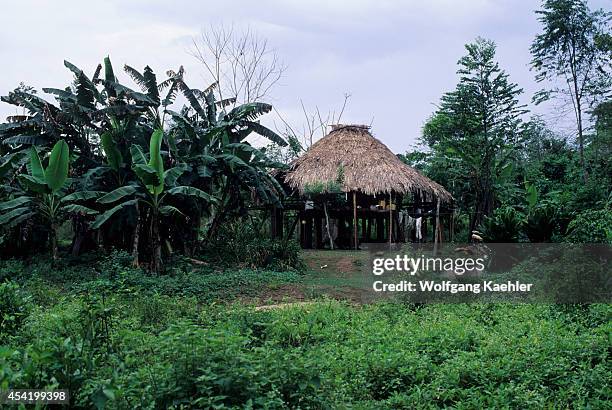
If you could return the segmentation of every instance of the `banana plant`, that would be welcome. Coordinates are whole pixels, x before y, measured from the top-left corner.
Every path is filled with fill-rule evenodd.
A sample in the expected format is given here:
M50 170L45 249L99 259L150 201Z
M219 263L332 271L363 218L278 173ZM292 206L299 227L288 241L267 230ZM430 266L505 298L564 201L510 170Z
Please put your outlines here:
M103 193L93 191L87 192L77 192L70 194L65 193L68 184L69 152L68 146L64 140L59 140L54 146L50 154L47 167L43 167L42 162L36 149L32 146L29 153L28 174L20 174L18 178L23 191L13 199L0 203L0 224L5 230L13 228L30 218L39 217L50 229L50 248L53 259L58 260L57 230L60 224L70 214L78 213L86 215L92 215L98 212L82 204L82 202L94 199Z
M95 230L110 220L112 216L129 208L135 208L140 216L141 208L147 212L148 227L152 241L151 245L153 253L151 267L154 272L159 272L162 267L160 224L163 218L172 215L185 216L183 212L171 204L172 199L178 197L187 197L211 203L215 200L207 193L197 188L190 186L177 185L177 181L185 171L191 169L185 164L180 164L165 171L161 150L161 145L164 135L163 130L157 129L151 134L148 159L141 147L135 144L131 146L132 168L138 179L116 189L99 198L96 202L107 206L112 205L114 206L98 216L92 226ZM139 221L136 227L134 238L134 252L135 264L138 264L138 233L141 228Z
M244 193L253 194L261 202L280 206L280 198L284 193L282 188L271 174L270 170L284 167L284 165L269 159L263 151L250 145L245 139L252 134L257 134L280 146L287 146L286 141L273 131L260 124L257 120L260 116L271 111L272 105L255 102L238 106L228 112L217 112L217 105L224 106L224 102L218 105L211 87L204 91L189 89L184 82L179 81L180 88L190 103L190 107L179 112L166 110L172 117L170 132L175 149L175 156L189 163L196 172L192 173L190 183L216 192L216 196L219 200L208 223L208 239L212 238L230 210L234 210L240 213L244 211Z

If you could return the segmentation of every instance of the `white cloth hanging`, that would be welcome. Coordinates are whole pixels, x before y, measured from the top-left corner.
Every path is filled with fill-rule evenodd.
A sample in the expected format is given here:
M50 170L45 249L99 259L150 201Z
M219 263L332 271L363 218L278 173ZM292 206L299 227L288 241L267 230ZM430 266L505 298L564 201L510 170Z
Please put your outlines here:
M419 217L415 219L416 238L418 240L422 240L422 230L421 232L422 217Z

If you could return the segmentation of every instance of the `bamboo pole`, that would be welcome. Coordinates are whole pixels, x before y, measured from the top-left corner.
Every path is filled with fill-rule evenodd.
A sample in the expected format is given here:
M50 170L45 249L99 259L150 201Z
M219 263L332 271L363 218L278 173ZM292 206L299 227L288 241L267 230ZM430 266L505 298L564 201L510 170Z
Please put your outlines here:
M358 228L357 213L356 192L357 191L353 191L353 216L354 222L353 220L354 230L354 249L357 250L358 248Z

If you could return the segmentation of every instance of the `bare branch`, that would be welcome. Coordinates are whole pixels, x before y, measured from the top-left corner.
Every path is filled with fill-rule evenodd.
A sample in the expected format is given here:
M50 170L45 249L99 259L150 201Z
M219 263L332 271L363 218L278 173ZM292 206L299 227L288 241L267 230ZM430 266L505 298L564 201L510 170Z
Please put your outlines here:
M261 101L269 97L270 92L282 77L287 67L279 58L276 50L270 47L267 40L249 28L239 32L232 27L222 26L212 26L202 32L201 37L193 39L193 46L190 52L204 67L213 80L219 82L218 94L221 99L223 94L236 98L236 104Z

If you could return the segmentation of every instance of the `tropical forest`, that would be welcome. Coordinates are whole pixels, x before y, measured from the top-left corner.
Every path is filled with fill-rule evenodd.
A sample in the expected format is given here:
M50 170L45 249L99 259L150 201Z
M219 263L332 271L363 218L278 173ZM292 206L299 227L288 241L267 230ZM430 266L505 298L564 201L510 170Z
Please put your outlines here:
M391 141L376 118L355 119L354 97L347 93L340 108L310 108L300 100L300 108L287 113L273 96L293 79L270 42L254 30L215 24L194 38L185 59L195 61L206 75L187 69L179 59L170 68L151 58L151 65L136 65L123 53L105 50L92 66L78 52L63 56L50 44L56 71L46 71L33 62L8 89L1 83L0 164L0 408L147 409L607 409L612 408L612 9L586 0L545 0L533 3L528 15L539 30L521 48L528 57L528 72L538 91L525 90L500 57L504 45L485 35L465 38L456 64L434 69L448 75L452 84L433 101L418 102L428 110L414 139ZM438 269L389 276L392 260L440 260ZM387 110L387 89L380 88L368 109ZM423 294L440 286L436 297L411 297L408 281L420 286ZM436 81L406 76L396 67L396 82ZM403 116L388 125L403 136ZM485 266L470 274L469 257ZM56 74L70 81L47 84ZM451 273L442 260L463 268ZM123 41L143 41L138 34ZM19 63L5 57L3 66ZM423 282L433 275L429 291Z

